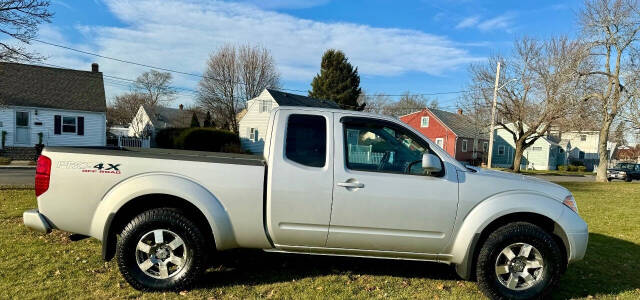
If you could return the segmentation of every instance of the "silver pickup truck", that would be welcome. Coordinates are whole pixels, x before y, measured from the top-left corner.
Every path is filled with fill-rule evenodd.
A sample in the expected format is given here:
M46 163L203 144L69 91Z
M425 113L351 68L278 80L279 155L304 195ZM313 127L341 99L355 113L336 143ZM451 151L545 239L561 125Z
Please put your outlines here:
M116 257L121 274L133 287L143 290L185 289L199 278L216 252L236 248L253 248L279 252L422 260L451 264L463 279L477 279L481 289L491 298L526 298L543 296L550 291L570 262L584 258L588 238L587 224L579 217L575 201L568 190L555 184L525 176L463 166L435 144L410 127L394 118L352 111L310 108L279 107L271 113L262 156L154 149L45 148L38 161L35 187L39 209L24 212L24 225L43 232L58 229L102 240L102 255L106 261Z

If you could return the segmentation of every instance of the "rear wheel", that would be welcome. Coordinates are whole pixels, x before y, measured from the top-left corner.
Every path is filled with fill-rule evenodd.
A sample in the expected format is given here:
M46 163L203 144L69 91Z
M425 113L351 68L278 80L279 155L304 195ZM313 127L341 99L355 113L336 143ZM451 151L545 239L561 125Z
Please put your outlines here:
M178 290L186 288L195 282L206 266L205 239L199 228L178 210L167 208L160 208L147 211L135 217L123 230L117 246L117 259L120 272L131 286L140 290Z
M478 256L476 271L479 287L486 295L493 299L520 299L541 298L548 294L559 279L563 258L560 248L551 235L538 226L523 222L506 224L491 234L484 243Z
M626 177L625 180L625 182L631 182L632 180L632 178L630 177Z

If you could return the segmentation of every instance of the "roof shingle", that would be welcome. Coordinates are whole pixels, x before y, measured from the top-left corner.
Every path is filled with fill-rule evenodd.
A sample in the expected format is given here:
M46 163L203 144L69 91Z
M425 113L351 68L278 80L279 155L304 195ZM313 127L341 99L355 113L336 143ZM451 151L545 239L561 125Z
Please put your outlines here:
M271 95L279 106L295 106L314 107L325 108L340 109L339 105L333 101L329 100L324 100L288 93L283 92L271 89L266 89Z
M486 130L482 128L477 128L473 125L473 121L467 116L463 115L442 110L429 108L429 109L433 114L435 116L454 132L457 136L467 138L473 138L477 137L482 138L487 138Z
M102 72L83 71L5 62L0 62L0 103L5 105L48 108L100 112L106 112L106 102Z

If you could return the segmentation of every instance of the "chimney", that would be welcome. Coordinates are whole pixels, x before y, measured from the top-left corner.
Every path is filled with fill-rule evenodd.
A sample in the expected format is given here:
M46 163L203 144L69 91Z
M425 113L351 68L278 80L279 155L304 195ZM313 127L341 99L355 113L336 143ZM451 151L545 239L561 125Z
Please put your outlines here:
M99 65L96 63L92 63L91 65L91 69L93 73L95 73L99 72Z
M457 112L459 115L463 115L463 110L459 108L457 111Z
M179 109L182 110L183 110L184 107L183 104L179 104Z

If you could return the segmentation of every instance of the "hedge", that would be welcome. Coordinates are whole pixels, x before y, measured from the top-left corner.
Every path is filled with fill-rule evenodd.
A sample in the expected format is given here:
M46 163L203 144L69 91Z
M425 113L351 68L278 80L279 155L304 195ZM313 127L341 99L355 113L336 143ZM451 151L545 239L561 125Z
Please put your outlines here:
M240 148L240 140L238 135L230 131L223 130L212 128L167 128L159 131L156 135L156 143L159 148L167 148L191 150L219 152L228 152L241 153L245 152Z

